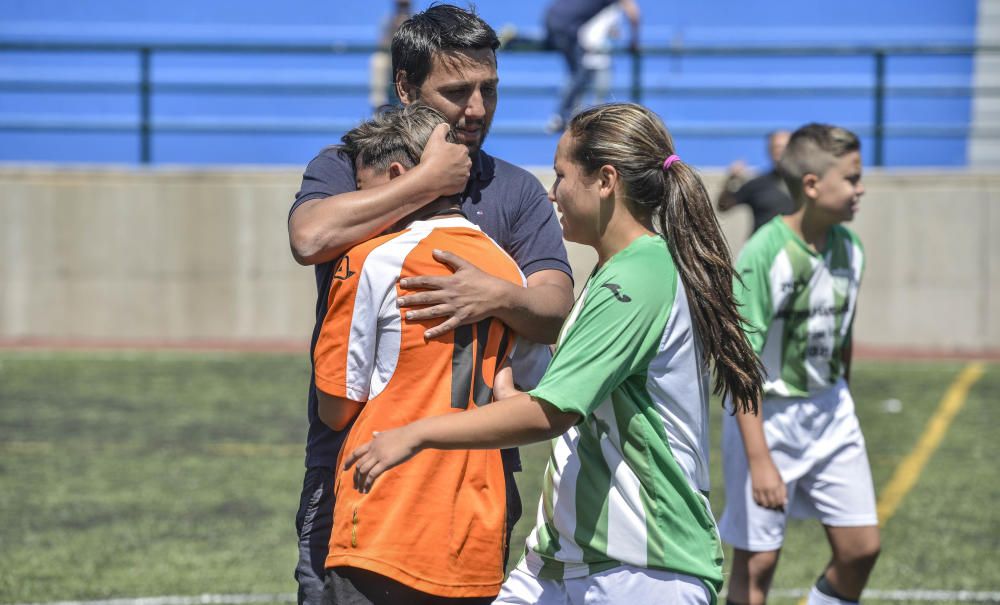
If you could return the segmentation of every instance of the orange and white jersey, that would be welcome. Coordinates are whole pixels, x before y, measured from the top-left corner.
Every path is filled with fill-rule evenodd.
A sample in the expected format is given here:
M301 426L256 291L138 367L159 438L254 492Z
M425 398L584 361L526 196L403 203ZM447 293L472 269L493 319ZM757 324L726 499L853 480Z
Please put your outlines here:
M424 331L443 320L406 321L395 302L401 294L398 279L416 275L450 275L451 269L432 258L433 249L447 250L475 264L482 271L522 286L526 281L514 261L474 224L460 217L413 222L407 229L363 243L346 252L337 268L329 295L329 306L314 353L316 387L330 395L366 402L344 444L340 458L371 438L373 432L388 430L428 416L455 413L490 403L495 373L515 347L515 337L501 321L489 318L430 340L424 340ZM336 469L333 531L326 566L350 566L375 572L427 593L448 597L475 597L496 595L503 578L506 491L500 450L456 451L427 450L381 476L367 495L353 488L352 473ZM525 342L516 355L532 361L514 365L518 384L533 383L541 376L517 376L519 366L545 367L549 349Z

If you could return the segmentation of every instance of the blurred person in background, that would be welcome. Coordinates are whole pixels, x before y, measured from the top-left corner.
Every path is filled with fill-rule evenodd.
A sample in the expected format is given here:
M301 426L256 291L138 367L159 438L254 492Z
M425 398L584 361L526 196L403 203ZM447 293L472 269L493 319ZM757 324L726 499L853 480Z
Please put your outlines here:
M612 57L613 41L621 36L620 23L624 14L620 6L616 3L607 7L591 19L581 28L579 36L580 43L584 50L584 54L582 59L583 69L593 70L593 104L599 104L607 102L612 81Z
M770 170L754 178L749 178L745 165L742 161L734 162L729 169L721 191L717 199L717 208L724 212L740 204L747 204L753 212L753 233L776 216L789 214L795 209L787 186L777 169L778 163L789 141L790 133L786 130L776 130L767 135L767 152L772 164Z
M398 98L395 93L392 78L391 55L389 51L393 35L399 28L412 14L412 5L410 0L393 0L393 13L385 23L378 50L370 57L370 83L369 102L373 112L377 112L379 108L390 103L398 103Z
M559 51L565 61L570 74L556 114L550 120L546 128L550 132L561 132L578 107L581 97L592 82L599 68L594 68L585 61L587 50L581 37L585 25L609 7L616 5L623 11L631 26L630 46L634 50L638 48L639 37L640 11L636 0L552 0L545 13L546 47Z
M404 106L419 100L444 114L459 143L432 136L414 169L382 185L358 190L354 165L334 146L324 149L308 164L287 222L292 255L302 265L314 265L318 295L311 354L326 312L332 282L346 277L350 267L338 268L338 261L348 249L379 234L435 199L460 193L463 212L512 257L526 277L527 288L487 275L468 260L444 250L434 251L434 258L452 267L452 276L409 276L399 282L403 292L396 304L406 309L405 323L444 318L443 322L424 331L428 340L488 317L496 317L531 342L553 344L573 302L572 275L556 214L543 186L528 172L482 151L497 104L498 77L495 51L500 43L494 30L474 13L451 5L436 5L406 20L393 37L391 48L396 92ZM297 517L300 556L295 575L299 585L298 601L315 605L321 602L333 511L333 469L347 432L330 430L318 416L318 400L314 375L308 393L309 430L306 451L306 469ZM520 501L512 473L521 469L516 449L504 454L504 468L508 499L508 530L520 516Z

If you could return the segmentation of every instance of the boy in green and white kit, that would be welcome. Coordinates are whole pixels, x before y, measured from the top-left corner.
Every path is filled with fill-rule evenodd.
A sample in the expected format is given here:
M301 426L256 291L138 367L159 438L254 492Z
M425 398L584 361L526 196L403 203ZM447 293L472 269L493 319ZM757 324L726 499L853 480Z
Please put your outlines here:
M794 133L778 165L798 206L793 214L774 218L751 237L736 263L740 278L733 286L747 324L746 332L765 369L765 393L760 416L739 413L725 417L723 428L723 464L728 500L719 526L723 539L735 548L728 603L742 605L764 604L783 541L787 515L817 518L823 523L832 549L832 559L809 594L809 605L857 603L880 549L874 491L864 442L848 386L853 321L864 264L864 251L857 236L841 224L853 218L862 194L860 144L854 133L830 125L808 124Z

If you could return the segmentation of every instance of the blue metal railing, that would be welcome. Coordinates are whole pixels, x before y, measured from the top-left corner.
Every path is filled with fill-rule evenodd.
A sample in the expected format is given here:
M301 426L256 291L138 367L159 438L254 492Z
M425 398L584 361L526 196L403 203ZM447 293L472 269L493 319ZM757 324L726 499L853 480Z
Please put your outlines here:
M877 166L885 165L886 101L891 96L969 97L974 96L1000 97L1000 87L975 87L971 85L887 85L887 58L892 57L971 57L979 53L1000 53L1000 46L925 45L921 46L706 46L696 47L676 45L614 51L628 56L630 63L628 87L615 89L639 103L647 96L732 96L744 94L783 96L870 96L873 116L868 131L873 139L873 163ZM320 123L275 120L269 123L230 121L207 122L152 119L152 96L159 92L322 95L334 93L368 93L367 82L332 83L154 82L152 72L153 57L160 53L217 54L315 55L320 56L368 55L379 49L369 44L326 44L168 43L148 44L125 43L7 42L0 40L0 50L51 53L81 52L94 53L134 53L138 58L138 82L8 80L0 83L0 90L35 92L136 92L139 118L134 123L119 120L82 122L21 119L0 121L0 130L55 131L138 131L140 163L152 162L152 140L157 132L323 132L343 129L347 124L336 120ZM648 85L643 82L643 60L658 57L681 59L694 57L737 58L869 57L872 62L872 84L868 86L754 86ZM912 126L895 132L912 136L964 136L968 126ZM503 85L504 95L534 96L556 94L558 85L540 84ZM698 130L704 136L748 135L748 129L707 125ZM523 42L500 51L506 53L544 52L537 42ZM539 127L510 125L505 130L519 135L541 132ZM1000 138L1000 129L985 129L979 135Z

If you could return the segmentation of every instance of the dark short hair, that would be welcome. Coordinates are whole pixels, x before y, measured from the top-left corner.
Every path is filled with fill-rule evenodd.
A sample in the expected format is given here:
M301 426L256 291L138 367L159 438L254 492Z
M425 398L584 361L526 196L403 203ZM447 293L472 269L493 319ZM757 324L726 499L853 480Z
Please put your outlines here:
M424 147L438 124L447 123L446 117L436 110L421 103L415 103L408 106L396 106L388 108L345 134L342 138L341 152L345 154L354 162L366 167L381 171L386 171L393 162L398 162L408 168L412 168L419 162ZM449 133L448 141L455 142L453 133Z
M490 49L495 52L499 45L499 40L494 30L476 14L474 8L467 10L448 4L438 4L414 15L404 22L393 36L391 46L393 76L404 70L410 84L420 87L429 73L434 54L442 51Z
M802 192L802 178L807 174L813 174L820 178L841 157L861 149L861 143L856 134L844 128L828 124L810 123L797 129L792 135L778 163L778 168L795 199Z

